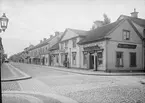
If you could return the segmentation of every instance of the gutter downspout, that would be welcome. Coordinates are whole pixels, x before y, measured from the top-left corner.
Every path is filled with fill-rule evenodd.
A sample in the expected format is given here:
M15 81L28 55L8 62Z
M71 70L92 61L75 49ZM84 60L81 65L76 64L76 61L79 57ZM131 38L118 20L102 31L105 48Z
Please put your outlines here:
M145 44L145 38L143 38L143 43L142 47L143 53L143 69L145 73L145 46L144 48Z
M143 41L143 47L142 45L143 49L143 68L145 73L145 28L143 31L143 38L144 36Z
M106 50L106 62L105 66L106 68L106 72L108 72L108 65L107 67L108 59L108 50L107 43L108 45L108 40L106 38L105 50L106 48L105 52Z

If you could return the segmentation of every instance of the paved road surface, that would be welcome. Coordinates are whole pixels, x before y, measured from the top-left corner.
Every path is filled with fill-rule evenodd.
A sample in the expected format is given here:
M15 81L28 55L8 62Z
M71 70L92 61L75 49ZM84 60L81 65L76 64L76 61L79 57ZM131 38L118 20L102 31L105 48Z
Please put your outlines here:
M20 64L14 63L13 65L29 75L31 75L32 79L16 82L20 85L21 91L33 91L47 93L47 92L52 93L53 93L71 98L74 100L78 101L80 103L138 103L145 103L145 85L144 85L139 82L141 79L145 79L145 77L143 76L102 76L84 75L67 72L59 71L50 68L46 66L33 65L29 64Z

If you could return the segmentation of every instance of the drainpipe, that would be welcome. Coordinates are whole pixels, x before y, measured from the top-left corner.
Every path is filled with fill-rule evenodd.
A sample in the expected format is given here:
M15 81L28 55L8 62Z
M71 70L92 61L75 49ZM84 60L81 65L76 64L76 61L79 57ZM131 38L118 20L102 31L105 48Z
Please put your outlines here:
M142 44L143 50L143 68L145 73L145 28L143 31L143 41L142 39L143 44L142 42L143 46Z
M106 62L105 66L106 68L106 72L108 72L108 65L107 67L108 63L107 65L108 61L108 48L107 43L108 45L108 40L106 40L105 47L106 51L105 49L106 58L105 56Z

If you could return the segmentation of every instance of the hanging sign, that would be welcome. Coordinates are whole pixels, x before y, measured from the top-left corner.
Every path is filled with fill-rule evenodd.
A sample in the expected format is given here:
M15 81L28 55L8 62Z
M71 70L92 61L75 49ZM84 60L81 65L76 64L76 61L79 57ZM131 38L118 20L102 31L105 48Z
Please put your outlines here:
M119 48L123 48L132 49L136 49L136 46L138 45L126 44L121 44L119 43L117 47Z

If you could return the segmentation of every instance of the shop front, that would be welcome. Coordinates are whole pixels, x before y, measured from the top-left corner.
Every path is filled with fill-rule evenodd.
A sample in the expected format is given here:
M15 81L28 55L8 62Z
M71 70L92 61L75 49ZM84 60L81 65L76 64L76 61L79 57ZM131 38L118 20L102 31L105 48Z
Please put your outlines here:
M84 47L84 51L83 52L84 56L87 55L86 58L87 56L86 60L87 59L86 65L87 63L87 68L97 70L99 70L100 65L102 65L103 61L102 56L103 58L103 51L104 49L97 45L93 46Z

